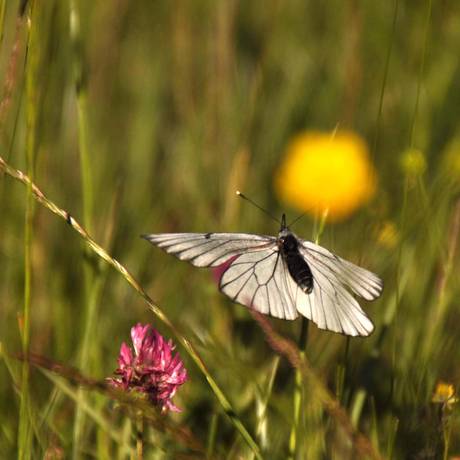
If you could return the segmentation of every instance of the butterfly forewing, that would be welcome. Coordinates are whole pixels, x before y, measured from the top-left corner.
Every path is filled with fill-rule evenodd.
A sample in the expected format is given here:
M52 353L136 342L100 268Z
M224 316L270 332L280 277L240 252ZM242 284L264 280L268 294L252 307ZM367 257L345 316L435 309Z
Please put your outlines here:
M216 267L222 264L235 255L238 255L246 251L257 251L265 249L268 246L276 244L276 238L267 236L239 233L172 233L168 234L152 234L142 236L147 240L179 258L181 260L186 260L198 267Z

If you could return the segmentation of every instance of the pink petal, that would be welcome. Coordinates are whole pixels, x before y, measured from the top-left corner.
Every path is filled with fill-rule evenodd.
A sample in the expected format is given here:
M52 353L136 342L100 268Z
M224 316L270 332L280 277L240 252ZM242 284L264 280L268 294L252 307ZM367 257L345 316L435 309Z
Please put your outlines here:
M121 346L118 361L120 368L124 369L123 368L132 364L133 358L131 349L128 346L124 341Z
M163 405L163 409L164 411L166 406L166 410L170 410L173 412L182 412L182 409L173 404L172 402L168 400L164 406Z
M143 325L139 323L131 329L131 336L136 355L139 355L143 347L143 343L146 335L150 329L150 325L147 325L143 326Z

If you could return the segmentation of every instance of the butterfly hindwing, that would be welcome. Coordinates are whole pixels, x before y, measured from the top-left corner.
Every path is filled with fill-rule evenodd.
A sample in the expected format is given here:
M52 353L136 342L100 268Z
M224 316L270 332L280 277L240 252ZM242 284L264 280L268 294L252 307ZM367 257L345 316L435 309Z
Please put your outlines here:
M314 278L313 297L314 306L309 317L310 310L304 311L305 307L301 301L297 306L300 312L314 321L320 328L355 336L368 336L373 330L374 326L351 293L346 288L350 288L354 293L368 300L372 300L379 296L382 290L382 284L380 279L372 273L338 257L325 249L313 243L302 241L300 252L311 269Z
M307 262L311 262L322 266L326 273L333 273L340 282L348 287L356 294L366 300L371 301L379 297L383 288L382 280L375 274L348 261L343 259L322 247L309 241L302 241L301 250Z
M263 251L247 252L236 257L222 273L219 284L220 290L234 301L265 314L282 319L295 319L298 315L295 302L292 297L288 278L290 276L286 269L283 259L276 245Z

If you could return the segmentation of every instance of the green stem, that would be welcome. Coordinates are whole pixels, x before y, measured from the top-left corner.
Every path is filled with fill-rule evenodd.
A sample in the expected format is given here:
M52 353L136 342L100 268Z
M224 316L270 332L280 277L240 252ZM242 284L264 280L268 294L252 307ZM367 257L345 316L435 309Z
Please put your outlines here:
M206 457L208 458L212 458L214 450L217 432L218 420L218 414L217 412L213 412L211 419L209 433L207 443Z
M138 414L137 418L135 422L136 432L136 456L137 460L143 460L144 454L144 423L142 414Z
M263 396L262 394L257 402L257 426L256 430L258 442L262 449L267 448L269 440L267 434L268 431L267 412L268 405L272 394L275 378L279 367L280 357L279 355L276 355L273 360L266 390Z
M450 437L451 431L450 424L446 424L444 427L444 435L443 437L444 443L443 460L448 460L449 456L449 451Z
M388 460L392 460L393 458L395 443L397 433L399 425L399 419L397 418L392 418L391 423L389 436L387 454L387 458Z
M394 10L393 15L392 28L390 40L385 61L384 74L380 94L378 111L376 125L373 150L372 155L375 155L378 145L379 136L383 106L383 102L389 70L389 66L392 52L395 34L396 30L396 26L398 14L399 4L399 0L395 0Z
M24 300L21 334L23 355L28 356L30 345L30 320L32 277L32 250L33 234L34 198L32 190L32 183L34 176L34 166L36 147L37 107L37 81L38 51L37 28L32 4L30 8L30 25L27 48L26 76L27 118L26 165L27 173L31 180L27 186L26 205L24 227ZM32 433L29 415L31 411L30 406L30 369L28 363L25 359L22 365L21 392L18 438L18 459L30 459L32 452Z
M89 138L87 100L87 90L85 82L81 48L80 25L79 12L75 0L70 1L70 31L74 54L74 75L77 100L78 124L78 132L82 193L83 221L86 228L89 232L93 232L93 208L94 204L93 183L89 147ZM99 271L95 273L94 267L89 262L87 257L83 257L85 317L79 363L80 369L87 369L90 363L90 350L95 344L97 337L95 330L97 322L98 306L104 280L103 274ZM73 440L73 459L79 458L80 446L86 418L81 406L85 397L83 389L79 389L76 407ZM83 246L83 251L87 253L87 248Z
M293 398L294 413L289 442L289 460L293 460L296 456L297 448L298 429L299 425L302 402L302 376L300 370L296 368L295 377L295 388ZM300 351L300 356L302 360L304 358L308 337L308 329L309 319L302 317L301 327L299 337L298 344Z
M0 47L3 43L4 35L4 25L6 6L6 0L1 0L0 3Z
M422 57L420 64L419 75L417 86L416 98L413 115L412 122L410 137L410 148L414 147L414 142L416 123L419 106L420 99L421 87L423 80L427 50L428 45L429 31L431 19L432 7L432 0L428 0L424 39L424 43Z

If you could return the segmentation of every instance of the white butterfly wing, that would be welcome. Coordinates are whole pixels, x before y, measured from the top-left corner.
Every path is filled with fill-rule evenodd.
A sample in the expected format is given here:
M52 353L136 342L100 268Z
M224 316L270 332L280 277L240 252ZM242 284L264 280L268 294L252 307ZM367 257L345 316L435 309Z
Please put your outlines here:
M290 276L276 244L270 248L256 252L248 252L236 257L222 273L219 284L220 290L234 301L265 314L278 318L293 320L298 316L296 304L292 296L290 284Z
M346 287L365 300L373 300L381 295L383 284L378 276L337 256L326 249L311 242L299 239L299 251L309 266L313 276L313 290L309 295L299 287L290 274L277 245L277 237L238 233L171 233L145 235L144 238L182 260L187 261L198 267L222 267L219 289L234 301L268 315L285 319L295 319L299 313L316 323L319 328L354 336L368 336L373 330L374 326Z
M162 234L158 234L142 235L145 239L156 245L168 253L173 254L181 260L185 260L198 267L216 267L222 264L234 256L247 251L259 251L271 246L276 245L276 238L267 236L239 233L166 233Z
M290 319L295 319L298 315L295 303L291 295L289 280L290 276L279 252L276 237L248 234L226 233L174 233L169 234L154 234L142 236L147 240L168 252L199 267L223 267L219 285L220 290L234 301L263 313L279 318Z
M374 300L381 295L383 288L383 282L377 275L348 261L343 259L324 248L309 241L298 240L301 242L300 248L305 250L300 252L307 258L307 263L309 259L319 263L328 272L334 274L341 283L349 287L354 293L368 301Z
M373 331L374 326L351 293L345 288L348 287L357 295L368 300L373 300L381 294L383 286L382 282L378 276L339 257L324 248L310 242L300 240L299 251L309 266L313 276L313 292L309 295L302 292L298 293L297 306L299 312L316 323L319 328L354 336L367 336Z

